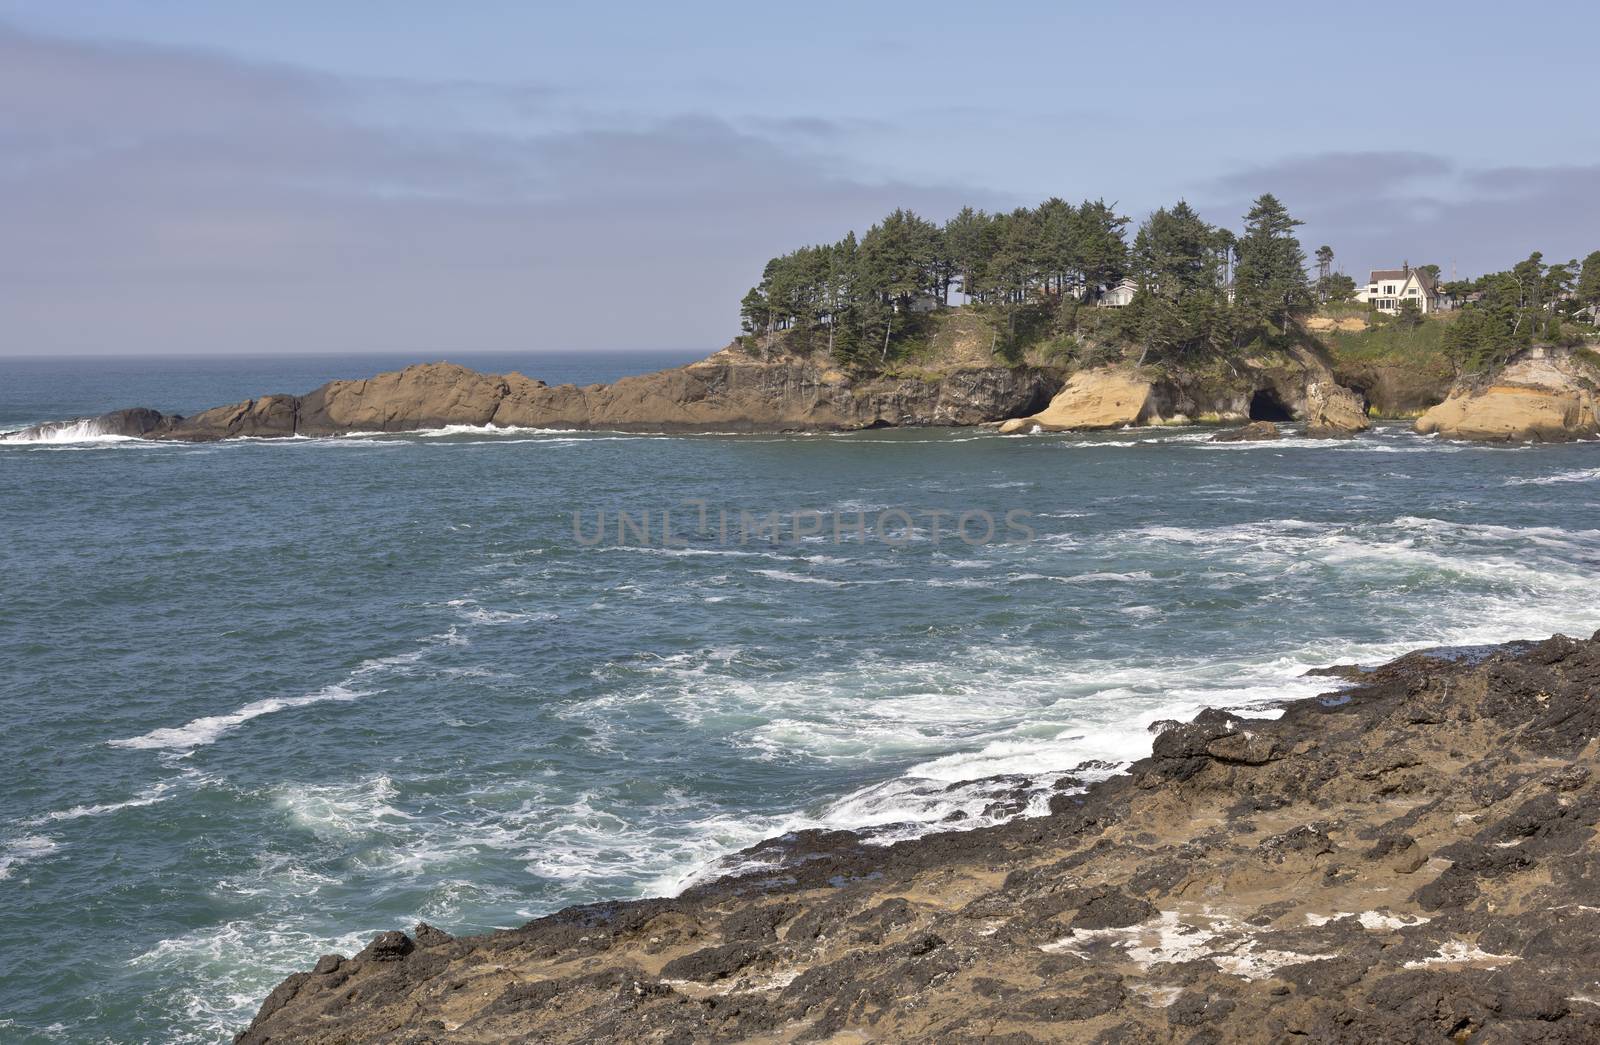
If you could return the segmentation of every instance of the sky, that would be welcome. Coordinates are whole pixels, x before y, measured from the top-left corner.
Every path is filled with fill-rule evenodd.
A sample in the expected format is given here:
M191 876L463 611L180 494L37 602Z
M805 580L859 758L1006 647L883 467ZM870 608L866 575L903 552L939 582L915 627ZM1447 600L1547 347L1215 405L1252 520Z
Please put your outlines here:
M476 351L716 349L737 332L737 303L770 256L866 227L897 206L941 221L965 204L996 209L1062 198L1104 198L1135 219L1183 197L1214 223L1236 228L1254 195L1273 191L1302 220L1305 250L1327 243L1345 272L1432 262L1464 276L1507 267L1536 249L1559 261L1600 250L1600 110L1595 107L1600 5L1554 0L1525 16L1473 0L1416 7L1263 3L893 2L561 4L488 0L459 4L366 0L221 4L191 0L0 0L0 355L381 352L436 358Z

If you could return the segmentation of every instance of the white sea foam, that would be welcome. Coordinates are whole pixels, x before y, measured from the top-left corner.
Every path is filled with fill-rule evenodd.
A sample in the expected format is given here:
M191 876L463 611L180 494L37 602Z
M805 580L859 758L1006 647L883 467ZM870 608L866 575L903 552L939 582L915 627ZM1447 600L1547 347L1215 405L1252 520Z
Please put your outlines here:
M333 685L299 696L266 698L249 703L230 713L197 718L177 727L158 728L142 735L108 742L112 748L186 750L214 743L223 735L257 717L289 709L327 702L353 701L372 694L377 691L352 689L340 685Z
M0 434L0 444L47 444L108 443L134 441L134 437L107 433L104 424L97 419L89 418L54 422L47 422L12 432Z
M161 1036L168 1042L201 1043L229 1040L274 985L286 975L306 965L307 957L329 952L356 953L383 925L338 936L323 935L305 924L303 919L285 915L268 922L241 918L164 940L127 962L131 970L173 987L173 1027Z
M132 798L114 802L80 804L63 810L58 810L24 821L27 825L36 826L51 822L68 821L110 815L127 809L147 807L170 799L176 794L180 785L200 778L201 774L191 769L175 777L160 780L142 789Z
M807 575L785 570L773 569L757 569L749 572L772 579L790 583L810 584L837 587L844 587L848 582Z
M0 845L0 880L8 879L23 865L46 857L58 851L60 846L56 840L43 835L26 835L10 839Z
M286 697L268 697L251 702L229 713L199 717L180 726L158 728L136 737L107 741L111 747L183 752L214 743L224 735L254 719L286 710L319 704L352 702L382 692L381 687L371 686L373 679L387 672L407 670L418 662L435 646L459 644L465 640L454 627L443 633L431 636L417 649L403 654L367 660L358 665L343 681L308 693Z
M1551 485L1571 483L1579 483L1600 481L1600 468L1562 472L1547 476L1507 479L1504 484L1508 486Z
M398 808L393 804L399 793L391 777L381 773L374 777L349 784L307 785L285 785L279 789L274 803L287 812L293 823L320 836L341 838L362 835L415 818L412 814Z
M481 606L474 599L455 599L447 603L466 624L497 625L521 623L539 623L557 620L559 614L549 611L525 611L492 609Z

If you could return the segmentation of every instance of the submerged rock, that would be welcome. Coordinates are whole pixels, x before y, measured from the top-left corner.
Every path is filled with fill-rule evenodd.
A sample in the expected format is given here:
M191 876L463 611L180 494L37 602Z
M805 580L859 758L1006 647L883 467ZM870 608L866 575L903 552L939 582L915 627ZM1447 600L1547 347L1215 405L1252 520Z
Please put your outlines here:
M115 411L96 417L44 423L13 432L0 433L0 442L47 442L89 439L105 437L144 437L171 420L157 411L147 408L130 408Z
M1259 421L1250 423L1241 428L1219 433L1211 438L1215 442L1237 442L1275 440L1281 438L1281 431L1275 423L1268 421Z
M275 988L238 1042L503 1041L597 1042L790 1040L961 1041L1600 1041L1600 1005L1593 1001L1600 931L1600 636L1461 651L1424 651L1364 672L1330 671L1356 681L1330 698L1291 702L1275 720L1208 708L1187 724L1166 724L1130 771L1055 797L1048 813L966 832L945 831L889 846L867 845L852 831L800 831L746 850L736 864L759 869L697 886L675 899L601 903L568 909L512 930L450 940L429 927L382 935L352 961L327 958Z

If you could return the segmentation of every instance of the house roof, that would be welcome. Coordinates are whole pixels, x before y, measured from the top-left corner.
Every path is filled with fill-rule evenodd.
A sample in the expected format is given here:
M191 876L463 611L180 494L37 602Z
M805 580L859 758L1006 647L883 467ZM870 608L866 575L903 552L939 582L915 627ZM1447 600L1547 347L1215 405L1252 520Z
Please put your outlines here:
M1427 272L1415 268L1411 269L1372 270L1370 275L1369 284L1387 280L1403 281L1414 274L1423 288L1431 293L1436 290L1436 282Z

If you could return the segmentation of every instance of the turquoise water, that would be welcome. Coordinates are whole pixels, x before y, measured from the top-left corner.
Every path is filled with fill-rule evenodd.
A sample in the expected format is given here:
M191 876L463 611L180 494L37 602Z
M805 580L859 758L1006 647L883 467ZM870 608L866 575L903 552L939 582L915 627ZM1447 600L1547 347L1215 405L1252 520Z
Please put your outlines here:
M1210 703L1246 706L1317 691L1297 676L1309 665L1384 658L1419 645L1474 643L1600 628L1600 444L1510 449L1446 445L1388 425L1362 441L1211 445L1201 429L1004 438L971 430L878 431L835 436L651 437L516 431L177 446L133 441L0 445L0 984L0 1037L7 1041L224 1041L280 977L329 950L354 951L370 933L424 919L458 933L511 925L576 901L672 891L737 848L796 825L870 826L879 840L1033 811L994 800L1016 778L1042 787L1084 759L1127 760L1148 749L1147 723ZM136 403L183 411L270 390L298 391L407 360L0 362L0 429ZM597 380L680 360L638 356L461 359L556 380ZM739 543L739 510L765 516L822 528L802 541ZM999 520L995 541L969 544L948 532L960 513ZM650 546L617 542L617 512L651 516ZM934 541L927 510L949 511ZM906 540L896 510L921 524ZM587 547L603 511L607 537Z

